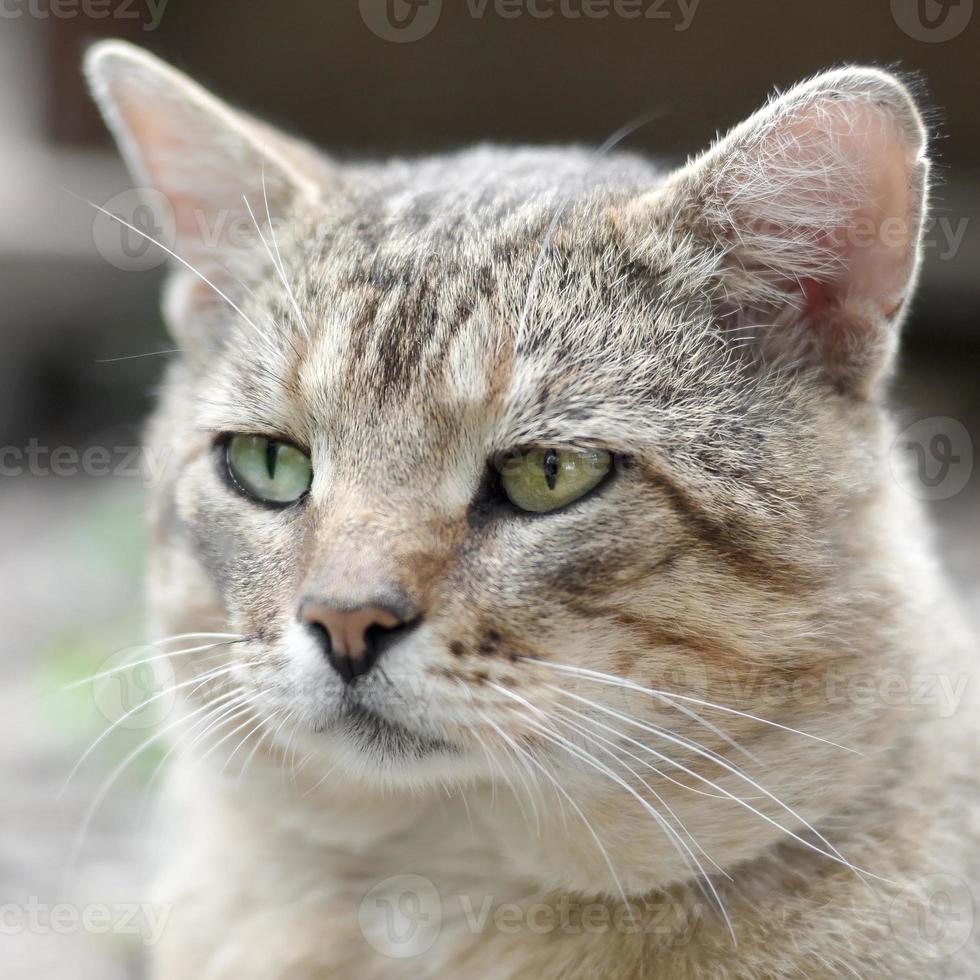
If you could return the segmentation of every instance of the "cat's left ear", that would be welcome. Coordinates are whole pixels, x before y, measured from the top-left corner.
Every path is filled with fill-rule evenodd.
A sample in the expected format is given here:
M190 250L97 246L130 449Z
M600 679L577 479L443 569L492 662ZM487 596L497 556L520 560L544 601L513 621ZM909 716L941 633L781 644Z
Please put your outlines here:
M872 68L846 68L822 74L778 97L673 176L647 205L672 242L698 243L718 306L720 328L737 327L741 343L752 333L759 357L769 364L816 369L838 386L859 395L871 394L893 360L900 320L915 284L927 190L926 130L910 93L894 76Z
M318 200L327 177L327 162L307 146L221 102L187 76L139 48L121 41L103 41L91 46L85 57L85 70L95 98L137 183L160 193L147 198L152 208L166 206L168 215L156 215L157 228L174 224L174 240L166 243L174 255L166 305L172 331L189 346L199 345L209 326L224 326L230 310L207 280L235 302L256 265L270 261L262 237L268 242L272 227Z

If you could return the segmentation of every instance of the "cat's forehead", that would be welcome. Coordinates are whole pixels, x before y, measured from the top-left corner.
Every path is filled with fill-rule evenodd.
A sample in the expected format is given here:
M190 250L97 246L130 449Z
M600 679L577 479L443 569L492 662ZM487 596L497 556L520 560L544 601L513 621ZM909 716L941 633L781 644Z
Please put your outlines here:
M224 370L240 408L243 391L254 418L305 441L325 430L397 442L450 441L465 430L500 422L503 441L588 437L628 423L650 399L664 399L686 349L704 351L698 322L660 315L667 306L676 307L676 290L639 265L615 238L609 211L656 177L651 168L631 158L606 162L589 153L478 150L459 156L358 172L355 194L336 204L285 259L291 290L272 275L256 298L258 315L279 326L272 354L236 346Z

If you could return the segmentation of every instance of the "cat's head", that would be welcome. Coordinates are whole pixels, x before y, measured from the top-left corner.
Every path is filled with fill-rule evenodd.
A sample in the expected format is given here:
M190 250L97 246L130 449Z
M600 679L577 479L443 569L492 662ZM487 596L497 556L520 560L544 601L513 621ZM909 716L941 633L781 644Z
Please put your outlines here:
M665 806L723 862L743 857L831 803L862 771L857 757L820 739L872 746L885 728L874 705L828 696L833 671L872 670L885 658L903 585L894 569L880 392L915 278L926 189L925 130L908 92L893 76L864 67L834 70L788 91L673 174L618 152L484 148L427 159L344 166L222 104L179 73L122 43L94 47L86 65L97 97L139 182L167 196L174 233L166 315L183 352L168 376L155 430L177 462L158 502L165 600L171 623L207 630L216 623L180 619L202 606L219 612L222 626L249 638L226 651L254 711L282 721L279 738L300 738L325 772L334 760L355 777L410 782L498 779L538 783L605 825L629 853L628 886L687 876L694 853ZM748 782L763 776L786 810ZM597 849L592 880L608 880Z

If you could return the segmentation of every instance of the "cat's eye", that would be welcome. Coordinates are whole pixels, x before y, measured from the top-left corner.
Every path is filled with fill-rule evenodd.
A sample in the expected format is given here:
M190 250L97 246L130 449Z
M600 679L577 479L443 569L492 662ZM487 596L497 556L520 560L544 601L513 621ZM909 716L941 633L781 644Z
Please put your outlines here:
M609 474L612 468L612 455L603 450L534 449L506 459L499 467L501 486L511 502L522 510L539 514L556 510L581 498L597 487Z
M308 456L290 443L259 435L235 434L228 440L225 451L228 470L235 484L250 496L263 503L274 506L283 506L296 501L308 491L312 480L312 465Z

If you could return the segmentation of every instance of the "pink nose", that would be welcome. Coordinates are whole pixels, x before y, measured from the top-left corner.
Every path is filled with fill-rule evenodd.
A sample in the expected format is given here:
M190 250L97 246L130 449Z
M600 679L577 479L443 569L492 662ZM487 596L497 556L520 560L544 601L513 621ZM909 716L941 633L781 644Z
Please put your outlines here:
M392 612L376 606L368 606L351 609L338 609L315 604L304 607L303 617L306 622L318 624L327 630L332 646L337 653L355 659L363 656L367 649L366 633L373 625L388 629L399 625L400 621Z
M383 640L401 632L407 623L392 611L381 606L369 605L353 608L339 608L323 602L308 600L301 605L300 620L321 634L328 660L340 676L348 683L369 671L386 645Z

